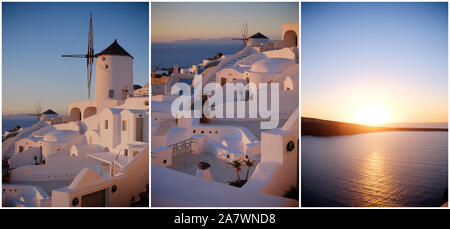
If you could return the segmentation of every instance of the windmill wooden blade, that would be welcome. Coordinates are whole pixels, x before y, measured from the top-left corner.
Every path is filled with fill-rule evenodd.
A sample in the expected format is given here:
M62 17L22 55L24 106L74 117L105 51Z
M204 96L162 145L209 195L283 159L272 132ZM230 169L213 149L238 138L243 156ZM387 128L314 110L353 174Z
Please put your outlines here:
M92 77L93 65L94 60L95 56L94 52L93 35L92 17L92 13L91 12L90 17L89 33L88 38L88 47L87 52L88 53L84 54L62 55L62 57L79 58L86 58L87 75L88 93L88 98L90 98L90 93Z
M241 38L232 38L232 40L241 40L242 42L242 47L245 48L247 44L248 38L248 27L247 23L246 23L242 25L241 30Z
M66 57L77 58L87 58L87 55L85 54L75 54L71 55L62 55L62 57Z
M88 90L88 98L90 98L90 93L92 77L93 62L94 54L93 34L92 21L92 14L91 12L90 19L89 36L88 41L87 60L86 59L87 68L87 72Z
M248 38L248 26L246 22L245 24L243 24L241 29L242 39L242 47L244 48L246 45Z

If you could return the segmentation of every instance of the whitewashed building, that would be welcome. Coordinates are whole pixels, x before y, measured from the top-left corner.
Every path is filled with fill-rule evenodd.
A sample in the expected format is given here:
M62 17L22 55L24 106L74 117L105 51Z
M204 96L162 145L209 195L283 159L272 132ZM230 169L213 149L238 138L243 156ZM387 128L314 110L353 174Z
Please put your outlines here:
M216 66L209 68L202 73L202 85L217 83L223 86L227 83L279 84L279 124L272 130L260 130L260 123L264 118L249 118L248 105L253 99L250 93L245 98L245 118L212 118L202 122L200 118L170 118L171 104L180 95L164 95L152 96L152 148L151 152L152 166L152 206L203 206L226 207L265 207L298 206L298 201L288 194L298 192L299 128L299 39L298 23L282 25L282 40L271 40L259 32L250 37L245 48L232 55L222 56ZM236 109L237 104L235 99L214 105L226 107L230 105ZM235 160L240 160L240 178L237 178L236 169L230 166ZM228 184L236 183L236 179L246 182L239 188ZM254 162L248 167L243 161ZM246 92L237 90L236 94L246 94ZM192 86L201 83L193 81Z
M14 153L8 160L10 169L8 173L9 182L3 184L2 201L3 206L25 206L42 207L57 206L61 207L114 206L132 206L136 203L146 201L145 194L148 189L149 179L148 175L149 167L148 161L149 149L148 143L149 135L149 100L148 95L145 91L133 92L133 57L115 41L110 46L96 55L95 94L95 100L69 103L69 109L70 121L58 124L47 121L56 118L44 114L41 121L29 128L22 131L3 148L3 153L9 151L11 147L15 148Z

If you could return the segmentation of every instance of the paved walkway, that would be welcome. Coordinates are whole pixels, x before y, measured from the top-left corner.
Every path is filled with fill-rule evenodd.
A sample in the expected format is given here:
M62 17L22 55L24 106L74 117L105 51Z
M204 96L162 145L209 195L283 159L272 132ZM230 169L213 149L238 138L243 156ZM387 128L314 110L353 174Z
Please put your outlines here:
M197 154L188 154L174 160L171 166L167 167L190 175L195 176L197 168L197 163L201 161L203 162L207 162L211 165L210 169L211 175L214 181L226 184L230 181L237 179L235 170L223 160L218 158L211 154L207 153ZM247 171L247 167L243 164L240 174L241 179L245 179L245 176ZM256 163L251 169L249 173L249 177L252 175L256 167Z

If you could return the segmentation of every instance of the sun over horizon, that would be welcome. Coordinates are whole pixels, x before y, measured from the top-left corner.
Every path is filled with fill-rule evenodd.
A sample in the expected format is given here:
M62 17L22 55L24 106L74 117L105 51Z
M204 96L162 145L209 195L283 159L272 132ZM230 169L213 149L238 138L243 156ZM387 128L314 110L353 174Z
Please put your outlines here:
M390 123L448 123L448 3L368 3L302 3L302 65L301 69L302 81L301 101L302 107L302 116L329 120L378 126Z

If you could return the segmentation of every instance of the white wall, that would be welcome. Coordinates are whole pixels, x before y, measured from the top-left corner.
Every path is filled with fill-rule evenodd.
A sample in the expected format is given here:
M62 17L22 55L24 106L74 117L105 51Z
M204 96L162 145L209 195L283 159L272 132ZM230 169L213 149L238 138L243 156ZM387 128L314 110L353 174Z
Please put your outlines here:
M15 142L20 139L27 134L31 132L39 129L48 125L45 120L40 120L39 122L28 128L23 130L18 134L11 140L9 140L6 144L2 146L2 152L3 156L11 147L13 147Z
M212 206L221 207L273 207L298 206L298 201L277 196L269 195L263 193L250 191L224 184L210 181L173 170L160 167L156 165L152 167L151 177L153 186L158 188L151 189L152 201L152 206L159 207L179 207L177 206L192 207Z
M133 62L132 58L128 56L106 55L102 55L97 57L96 67L95 98L96 102L98 103L104 100L116 99L117 100L122 100L122 89L126 86L130 95L133 93ZM114 97L109 99L109 92L110 88L114 90Z
M9 169L12 169L17 168L21 166L28 165L34 165L35 162L34 157L36 157L38 163L40 160L40 149L37 147L30 147L32 148L28 148L22 152L14 155L9 159Z
M128 164L117 173L115 177L91 185L78 188L78 187L69 188L70 186L52 191L52 206L57 207L72 207L72 201L74 198L78 198L80 203L76 207L81 207L81 199L83 195L85 195L102 190L106 190L106 206L117 207L123 207L130 206L133 196L135 201L139 201L139 193L144 192L148 184L149 186L149 163L149 153L148 148L139 154ZM111 188L115 185L117 187L117 191L113 193Z
M20 146L22 146L24 151L32 147L38 147L38 142L36 142L28 138L22 138L15 142L15 152L16 154L19 153Z
M47 159L46 165L23 166L10 171L11 175L11 182L36 181L63 180L70 180L74 178L82 168L87 167L91 167L96 165L97 161L93 159L89 158L79 157L52 157Z
M298 129L288 131L284 131L281 128L270 131L262 132L261 147L261 163L258 164L252 176L246 184L242 188L255 191L261 191L273 195L282 196L292 187L298 187L298 165L299 161L298 144L299 136ZM291 140L295 146L293 150L289 152L287 149L287 145Z
M5 207L51 207L51 199L49 195L45 191L40 188L36 186L15 184L2 184L2 206Z
M143 142L148 142L149 136L148 137L149 130L148 125L149 127L149 118L148 114L149 113L144 110L133 110L133 112L129 110L123 110L120 115L121 115L120 129L121 135L121 143L128 143L135 142L136 136L137 118L142 118L144 122L142 127L143 129ZM124 132L123 129L123 121L126 121L126 129Z
M120 131L121 133L120 113L113 113L109 110L106 109L101 115L99 119L100 136L102 144L104 147L108 147L110 151L117 145L120 144ZM105 120L108 120L108 129L105 129Z

